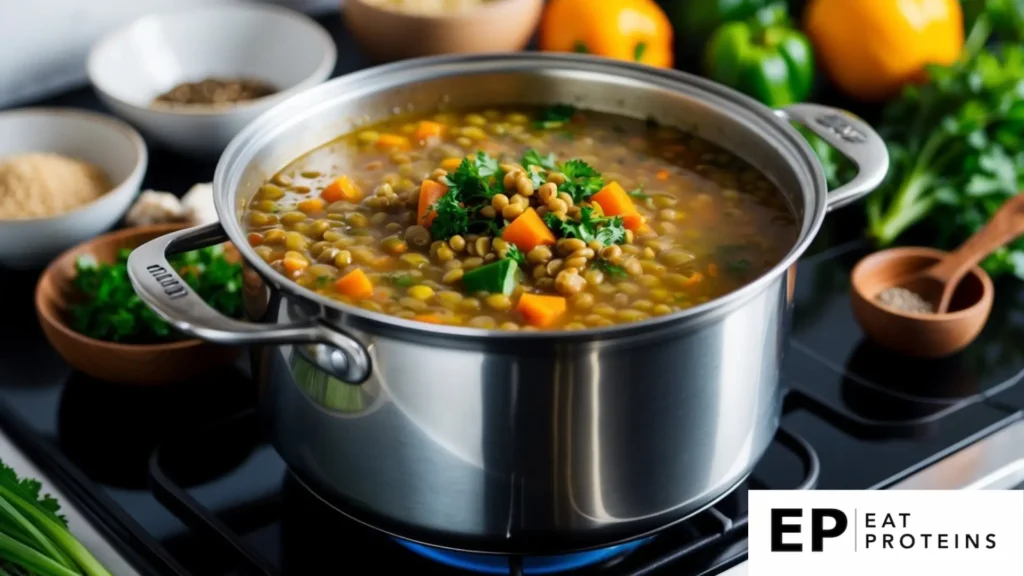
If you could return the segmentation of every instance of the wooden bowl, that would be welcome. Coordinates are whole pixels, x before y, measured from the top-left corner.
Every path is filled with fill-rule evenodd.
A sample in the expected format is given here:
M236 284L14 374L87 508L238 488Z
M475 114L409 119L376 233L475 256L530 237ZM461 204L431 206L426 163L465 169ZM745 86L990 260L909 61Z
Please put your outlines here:
M66 321L69 305L80 297L74 288L75 262L79 256L90 254L99 262L113 262L122 248L134 248L150 240L185 227L185 224L162 224L120 230L98 237L67 250L53 261L41 275L36 288L35 303L40 324L48 341L72 367L97 379L124 384L143 385L160 385L187 381L207 372L222 367L235 359L240 352L240 348L217 345L194 339L158 344L136 345L110 342L93 339L74 331Z
M855 266L851 274L851 303L854 315L864 332L878 344L897 353L918 358L941 358L961 351L975 339L986 324L994 299L994 288L991 278L979 267L975 266L961 281L954 294L948 314L928 314L904 312L879 304L876 299L879 294L901 280L938 262L945 253L937 249L918 247L904 247L878 251L864 258Z
M544 6L544 0L492 0L472 9L439 15L410 13L384 8L364 0L344 0L342 7L345 23L363 49L378 63L424 56L459 53L508 52L521 50L527 45L537 26Z

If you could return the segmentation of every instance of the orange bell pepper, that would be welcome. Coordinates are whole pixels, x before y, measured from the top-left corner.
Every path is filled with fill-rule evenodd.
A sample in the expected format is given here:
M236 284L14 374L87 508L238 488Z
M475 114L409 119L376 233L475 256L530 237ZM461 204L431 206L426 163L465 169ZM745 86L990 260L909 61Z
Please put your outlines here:
M546 7L540 25L539 45L541 50L557 52L582 52L664 68L671 68L673 64L673 32L668 18L654 0L551 0Z
M954 63L960 57L964 43L963 14L959 0L812 0L807 8L805 28L827 73L839 89L856 99L864 101L881 101L897 95L904 85L925 80L925 67L930 64L947 65Z

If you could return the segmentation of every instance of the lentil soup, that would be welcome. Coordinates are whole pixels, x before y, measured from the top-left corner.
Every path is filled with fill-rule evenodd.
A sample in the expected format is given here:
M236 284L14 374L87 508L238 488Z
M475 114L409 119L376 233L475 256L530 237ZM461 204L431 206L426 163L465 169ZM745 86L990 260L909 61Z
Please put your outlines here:
M329 298L370 310L426 322L502 330L581 329L637 321L682 310L728 293L748 283L779 262L792 247L799 233L794 216L783 196L767 178L739 158L691 134L637 120L558 106L550 108L505 108L397 119L351 133L296 160L263 185L248 205L243 222L256 253L284 276Z

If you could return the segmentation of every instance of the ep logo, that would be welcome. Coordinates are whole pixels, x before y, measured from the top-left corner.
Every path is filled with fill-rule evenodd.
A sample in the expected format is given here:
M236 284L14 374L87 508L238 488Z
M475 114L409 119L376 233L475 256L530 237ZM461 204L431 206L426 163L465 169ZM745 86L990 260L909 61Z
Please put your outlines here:
M785 535L790 534L796 535L802 533L805 516L804 510L799 508L771 508L771 539L770 548L771 552L804 552L804 546L799 537ZM812 552L823 552L824 539L840 537L847 530L849 523L847 516L841 510L828 508L812 508L810 512L810 548Z

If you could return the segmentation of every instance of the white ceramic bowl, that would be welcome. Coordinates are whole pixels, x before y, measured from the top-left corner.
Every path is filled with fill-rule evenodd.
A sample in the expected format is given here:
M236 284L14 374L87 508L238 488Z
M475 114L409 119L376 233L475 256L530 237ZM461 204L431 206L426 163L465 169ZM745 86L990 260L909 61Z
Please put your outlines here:
M244 126L282 99L322 82L332 75L338 53L333 40L321 26L301 13L272 5L250 4L226 4L145 16L107 35L92 48L87 63L89 78L101 99L118 114L127 119L154 141L188 155L204 158L215 158ZM245 76L268 82L280 91L270 96L225 107L179 109L155 108L151 106L154 98L181 83L199 81L209 77L236 78Z
M24 108L0 112L0 159L14 155L33 152L51 152L90 162L103 170L115 187L97 200L65 214L47 218L7 220L0 218L0 267L24 269L41 267L66 249L99 235L114 226L128 209L138 193L148 162L147 149L142 137L131 127L118 119L97 113L71 109L43 108Z

